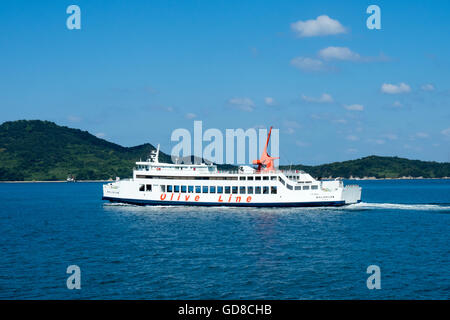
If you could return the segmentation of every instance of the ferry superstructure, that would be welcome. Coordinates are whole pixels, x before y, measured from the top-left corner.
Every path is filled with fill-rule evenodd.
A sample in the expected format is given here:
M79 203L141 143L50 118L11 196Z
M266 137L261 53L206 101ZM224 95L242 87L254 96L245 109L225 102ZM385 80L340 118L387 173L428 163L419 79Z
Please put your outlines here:
M133 178L120 180L103 185L103 200L140 205L156 205L169 206L174 205L197 206L269 207L298 207L341 206L361 202L361 187L354 185L344 185L342 180L317 180L307 173L299 170L291 171L277 170L274 166L275 158L268 155L267 150L271 129L261 158L252 162L258 167L241 166L235 171L220 171L215 164L184 164L162 163L158 161L159 147L153 150L148 160L136 162L136 167L133 171Z

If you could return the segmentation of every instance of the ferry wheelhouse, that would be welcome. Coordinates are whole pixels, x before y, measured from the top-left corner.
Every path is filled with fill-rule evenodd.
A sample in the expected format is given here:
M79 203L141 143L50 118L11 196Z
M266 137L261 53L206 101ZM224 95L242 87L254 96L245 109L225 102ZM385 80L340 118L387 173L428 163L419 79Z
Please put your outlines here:
M289 171L275 169L274 162L275 158L268 155L267 150L272 127L269 132L264 150L260 159L252 162L257 167L241 166L235 171L220 171L215 164L183 164L163 163L159 162L159 147L151 152L149 159L137 162L134 170L132 179L118 179L114 182L103 185L103 200L140 205L153 205L222 206L249 207L300 207L323 206L341 206L361 202L361 187L354 185L344 185L342 180L317 180L307 173L299 170Z

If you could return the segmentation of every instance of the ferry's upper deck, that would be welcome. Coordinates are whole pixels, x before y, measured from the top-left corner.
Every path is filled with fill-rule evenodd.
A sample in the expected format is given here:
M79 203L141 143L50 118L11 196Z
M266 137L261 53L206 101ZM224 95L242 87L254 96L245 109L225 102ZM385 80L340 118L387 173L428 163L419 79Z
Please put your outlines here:
M156 159L159 152L159 146L158 149L154 150L147 161L140 161L136 162L136 166L133 171L133 179L168 179L193 180L191 179L200 180L257 180L266 181L278 179L276 177L281 177L294 183L311 183L317 181L306 172L299 170L281 170L273 169L269 171L259 170L249 166L239 166L237 170L219 170L217 165L204 163L196 164L161 163Z
M270 136L270 131L261 160L256 160L252 163L257 165L257 169L250 166L239 166L237 170L219 170L217 165L204 163L195 164L177 163L165 163L159 162L159 144L156 150L153 149L148 160L136 162L136 166L133 171L133 179L163 179L196 180L235 180L250 181L254 180L269 181L278 180L278 178L289 180L295 184L312 183L317 181L309 174L300 170L279 170L274 167L273 160L276 159L267 154L267 147Z

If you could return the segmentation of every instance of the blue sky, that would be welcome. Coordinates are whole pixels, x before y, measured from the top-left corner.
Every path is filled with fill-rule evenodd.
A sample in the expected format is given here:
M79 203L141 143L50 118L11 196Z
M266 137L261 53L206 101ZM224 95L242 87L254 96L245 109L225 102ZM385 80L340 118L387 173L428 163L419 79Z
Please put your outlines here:
M450 161L450 2L446 1L128 1L16 1L2 1L0 12L0 89L1 122L20 119L43 119L85 130L127 147L144 143L161 143L163 151L169 152L174 144L170 140L171 132L177 128L193 129L193 120L203 120L203 128L244 128L273 126L280 129L280 147L281 163L317 164L352 159L374 154L425 160ZM71 3L81 7L81 30L68 30L66 9ZM381 7L381 30L368 30L366 9L371 3Z

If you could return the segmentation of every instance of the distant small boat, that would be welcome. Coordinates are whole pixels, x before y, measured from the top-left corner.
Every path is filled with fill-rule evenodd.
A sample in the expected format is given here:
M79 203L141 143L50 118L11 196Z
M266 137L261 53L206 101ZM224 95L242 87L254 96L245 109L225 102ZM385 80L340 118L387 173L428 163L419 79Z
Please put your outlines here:
M344 185L342 180L317 180L302 170L286 171L276 169L274 163L275 157L271 157L267 152L271 131L270 129L264 150L260 159L253 161L254 168L247 166L241 166L238 171L219 171L214 164L182 164L160 163L158 159L159 147L151 153L150 158L146 161L139 161L133 173L133 179L122 180L118 179L114 182L103 185L103 200L141 205L177 205L259 207L298 207L321 206L341 206L361 202L361 187L354 185Z
M66 180L68 182L76 182L75 177L73 175L69 175Z

